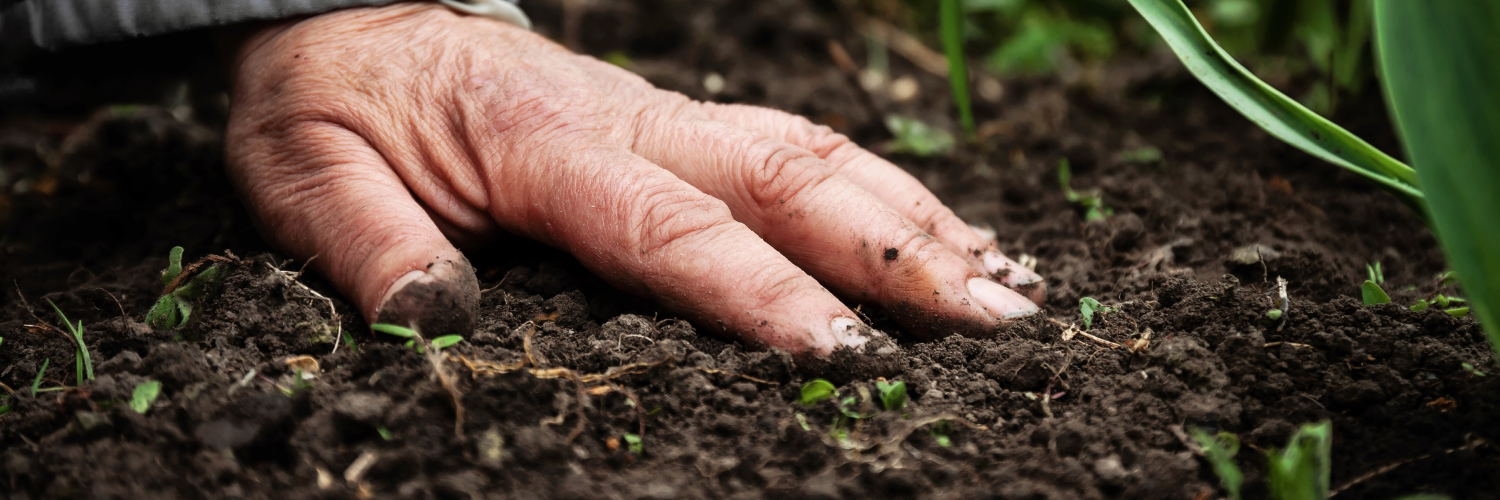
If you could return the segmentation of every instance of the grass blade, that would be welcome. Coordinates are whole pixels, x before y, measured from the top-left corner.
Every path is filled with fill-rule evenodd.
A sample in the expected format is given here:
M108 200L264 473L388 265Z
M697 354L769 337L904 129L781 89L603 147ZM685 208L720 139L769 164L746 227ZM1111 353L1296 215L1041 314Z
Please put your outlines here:
M39 389L45 372L50 363L50 358L45 358L42 366L38 371L31 387L32 394L35 395Z
M1373 180L1399 196L1412 207L1420 209L1425 203L1415 170L1380 151L1346 130L1316 114L1257 78L1215 43L1180 0L1130 0L1131 5L1155 28L1195 77L1227 103L1272 135L1306 152Z
M969 93L967 63L964 51L965 35L964 31L965 13L962 0L940 0L940 35L949 69L948 77L954 102L958 110L961 122L966 138L973 139L975 135L975 126Z
M1493 33L1500 24L1500 4L1489 2L1443 2L1377 1L1375 9L1376 39L1388 101L1409 156L1418 167L1422 186L1431 194L1428 208L1432 225L1469 300L1498 355L1500 351L1500 256L1500 226L1495 219L1500 213L1500 199L1494 192L1500 185L1500 96L1494 89L1500 80L1500 39Z

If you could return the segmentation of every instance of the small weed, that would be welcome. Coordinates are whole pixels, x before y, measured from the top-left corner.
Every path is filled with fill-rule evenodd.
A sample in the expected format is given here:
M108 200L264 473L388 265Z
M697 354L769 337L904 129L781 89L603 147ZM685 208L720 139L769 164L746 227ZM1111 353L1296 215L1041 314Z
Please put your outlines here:
M1096 314L1103 314L1113 312L1118 309L1104 306L1094 298L1090 297L1084 297L1080 299L1080 319L1084 326L1085 331L1091 329Z
M928 428L929 434L940 447L946 448L953 446L949 435L951 424L944 419L933 424Z
M60 318L76 342L75 363L77 370L76 382L80 384L85 380L95 380L91 357L83 338L84 328L81 319L76 325L71 323L56 304L48 300L48 302Z
M961 123L967 137L972 139L975 134L975 124L972 111L968 85L969 81L964 46L967 40L965 33L965 4L965 0L940 0L939 12L940 22L940 35L949 69L948 77L954 103L959 112Z
M1286 449L1269 451L1268 478L1272 497L1281 500L1323 500L1327 498L1330 486L1331 456L1331 423L1304 424L1290 439Z
M1365 305L1371 305L1389 303L1391 300L1387 293L1373 280L1365 280L1361 287L1362 298Z
M887 115L885 123L894 139L886 144L887 150L891 153L903 153L926 157L945 153L951 150L955 144L955 138L946 131L936 128L916 119L898 115Z
M1385 283L1381 263L1378 261L1372 264L1367 264L1367 268L1368 280L1376 283L1382 285Z
M393 441L393 435L389 429L383 426L377 426L376 431L384 441Z
M1076 191L1071 188L1071 169L1069 161L1065 158L1059 161L1058 170L1059 183L1068 201L1075 204L1084 210L1084 221L1102 220L1113 214L1113 210L1103 205L1102 197L1097 189L1081 192Z
M45 358L42 366L38 371L31 386L31 390L34 396L38 392L45 372L50 363L50 358Z
M352 332L344 331L343 336L344 342L353 353L358 353L359 351L358 347L354 338L351 333Z
M880 400L885 410L892 411L903 408L906 404L907 397L906 392L906 384L902 381L888 382L884 380L877 380L876 385Z
M1203 450L1204 457L1208 460L1216 474L1221 479L1221 484L1232 500L1241 500L1240 489L1243 482L1243 474L1233 459L1239 448L1239 440L1235 434L1227 432L1220 432L1216 435L1210 435L1201 429L1195 427L1191 429L1194 438Z
M182 274L185 270L181 263L183 248L179 246L173 248L169 254L169 266L162 271L161 280L166 290L147 314L146 323L154 327L164 329L181 327L189 321L196 306L215 291L227 272L222 264L214 264L195 275L185 283L181 283ZM189 271L196 269L197 263L185 269Z
M1486 373L1477 369L1476 367L1469 363L1462 363L1461 368L1473 376L1485 377Z
M823 379L814 379L804 384L801 388L799 402L806 407L812 407L822 402L832 398L838 396L838 392L831 382Z
M464 340L462 336L458 335L449 335L445 336L442 336L432 339L431 344L434 348L441 349L450 347Z
M1280 320L1284 312L1279 309L1272 309L1266 312L1268 318L1272 320Z
M161 386L161 382L152 380L142 383L135 387L131 400L129 403L130 408L140 414L145 414L149 409L152 403L159 397Z
M628 450L632 453L640 456L643 452L643 442L641 436L631 433L625 433L623 437L627 445Z

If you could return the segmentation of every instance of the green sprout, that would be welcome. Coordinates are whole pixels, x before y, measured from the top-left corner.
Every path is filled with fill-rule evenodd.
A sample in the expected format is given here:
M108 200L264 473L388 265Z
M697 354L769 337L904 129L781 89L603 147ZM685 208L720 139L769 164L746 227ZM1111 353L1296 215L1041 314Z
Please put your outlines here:
M887 149L890 153L904 153L925 157L946 153L954 147L955 141L952 135L941 129L933 127L923 122L913 118L893 114L886 117L885 124L895 139L885 144Z
M801 412L795 412L794 416L801 427L805 431L811 431L811 427L807 421L805 414Z
M432 339L431 344L434 348L441 349L450 347L464 340L462 336L458 335L445 335L447 336L442 336Z
M152 380L142 383L134 388L132 398L129 403L130 408L140 414L145 414L149 409L151 405L159 396L161 388L161 382Z
M941 420L934 423L928 428L929 434L940 447L948 448L952 445L949 435L951 424L946 420Z
M1485 377L1486 373L1477 369L1474 365L1465 362L1461 364L1462 369L1469 373L1470 375L1480 377Z
M1305 424L1291 437L1287 447L1282 450L1273 450L1268 453L1269 463L1268 479L1272 497L1281 500L1326 500L1330 487L1332 426L1327 421L1316 424Z
M839 394L837 390L831 382L823 379L814 379L804 384L801 388L799 401L803 406L812 407L822 402L832 398Z
M383 426L377 426L376 430L380 437L385 441L393 441L393 435L389 429Z
M38 393L45 372L50 363L50 358L45 358L42 366L38 371L31 386L31 391L33 395Z
M80 385L87 376L87 380L94 380L95 378L90 354L83 338L84 328L81 320L74 324L67 318L56 304L49 300L48 302L67 327L76 344L75 357L75 364L77 368L77 375L76 379Z
M1190 430L1195 440L1202 449L1204 457L1208 460L1216 475L1220 478L1221 484L1232 500L1241 500L1240 488L1243 482L1243 474L1233 459L1239 448L1239 440L1235 434L1222 431L1215 435L1210 435L1202 429L1194 427Z
M876 385L879 397L885 410L892 411L902 408L906 405L907 396L905 383L901 381L888 382L883 380L877 380Z
M413 329L393 324L383 323L377 323L370 326L370 330L409 339L402 345L409 349L413 349L419 353L424 353L425 350L419 341L421 338L420 334ZM455 343L458 341L451 341Z
M1113 312L1118 309L1104 306L1094 298L1090 297L1084 297L1079 300L1080 308L1080 319L1083 324L1085 330L1091 329L1096 314L1101 314Z
M1279 309L1270 309L1266 314L1269 319L1274 320L1272 321L1281 319L1283 315L1283 311Z
M227 272L222 264L213 264L181 284L183 269L181 261L183 247L173 247L169 254L169 266L162 272L161 281L166 289L148 313L146 319L146 323L156 328L164 329L177 328L184 325L190 320L197 305L215 291ZM191 272L197 265L186 268Z
M641 436L631 433L625 433L623 437L627 445L628 450L632 453L640 456L643 452L643 442Z
M357 354L359 350L354 337L353 337L351 332L346 329L343 333L343 338L345 343L352 352Z
M1369 305L1382 304L1391 302L1390 298L1384 290L1374 281L1370 280L1365 280L1361 287L1362 298L1365 305Z
M1368 280L1383 285L1385 281L1381 264L1379 261L1372 264L1367 264Z
M940 0L940 34L949 70L948 75L954 103L958 110L962 126L966 137L973 139L976 130L970 100L967 61L964 53L965 33L965 0Z
M1104 206L1101 195L1097 189L1081 192L1075 191L1071 186L1071 169L1070 162L1065 158L1059 161L1058 170L1058 180L1067 200L1077 205L1085 211L1084 220L1089 221L1102 220L1113 214L1113 209Z

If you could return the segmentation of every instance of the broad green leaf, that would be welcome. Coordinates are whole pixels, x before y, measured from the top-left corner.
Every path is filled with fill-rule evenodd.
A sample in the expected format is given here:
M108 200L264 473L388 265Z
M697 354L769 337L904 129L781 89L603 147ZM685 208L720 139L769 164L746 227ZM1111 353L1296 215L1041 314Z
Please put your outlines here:
M949 69L948 79L950 83L953 101L959 112L961 124L967 137L975 137L975 125L970 101L967 62L964 52L964 43L966 39L964 34L965 12L962 0L940 0L940 33Z
M628 450L632 453L639 455L643 453L643 443L642 439L639 435L631 433L624 434L624 439L627 444Z
M1240 488L1243 483L1243 474L1232 458L1237 454L1239 447L1239 440L1235 434L1227 432L1220 432L1216 435L1210 435L1202 429L1193 426L1191 433L1202 449L1204 458L1208 460L1215 473L1221 479L1221 484L1230 497L1235 500L1241 500Z
M1366 280L1361 287L1362 298L1365 305L1369 305L1389 303L1391 300L1388 295L1379 285L1372 281Z
M1279 500L1326 500L1329 490L1331 466L1331 424L1327 421L1316 424L1305 424L1291 437L1286 450L1273 450L1268 453L1268 480L1272 498Z
M831 382L823 379L815 379L804 384L801 388L799 401L803 406L811 407L821 402L829 399L837 395L837 391Z
M1266 131L1301 150L1371 179L1396 194L1413 207L1423 207L1423 193L1418 187L1417 174L1412 168L1390 157L1349 132L1318 115L1257 78L1215 43L1180 0L1130 0L1131 4L1158 32L1191 72L1206 86L1226 102Z
M457 335L447 335L435 338L431 340L431 344L438 349L446 348L456 344L464 340L463 336Z
M1084 297L1080 299L1080 318L1085 330L1091 329L1094 318L1096 313L1104 308L1096 299L1089 297Z
M1500 24L1500 2L1378 1L1375 7L1376 39L1388 102L1408 154L1418 169L1422 185L1429 195L1429 217L1468 298L1496 351L1500 355L1500 221L1500 199L1495 190L1500 187L1500 91L1500 39L1494 32Z
M906 385L903 381L888 382L883 380L878 380L876 383L877 390L884 409L891 411L897 410L905 406L907 400Z
M152 380L143 383L139 385L134 389L131 401L129 403L130 408L138 413L143 414L149 410L150 406L158 397L160 393L161 385L159 381Z
M370 325L371 330L379 332L406 338L414 338L418 335L411 329L397 325L382 323L377 323Z
M179 313L177 304L178 298L174 295L168 294L160 298L148 313L146 317L146 323L151 326L158 329L164 329L175 328L178 324Z

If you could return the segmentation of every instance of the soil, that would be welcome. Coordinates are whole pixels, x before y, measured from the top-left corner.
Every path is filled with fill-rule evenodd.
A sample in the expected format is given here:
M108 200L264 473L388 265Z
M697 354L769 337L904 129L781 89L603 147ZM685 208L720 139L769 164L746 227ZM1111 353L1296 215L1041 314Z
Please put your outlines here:
M370 332L355 311L315 275L300 275L256 235L221 172L219 111L155 106L113 107L83 118L65 114L8 114L0 127L0 171L4 298L0 306L0 380L12 391L0 420L0 489L7 498L805 498L1205 499L1222 497L1217 478L1185 433L1192 427L1237 433L1248 498L1265 498L1263 451L1279 447L1303 423L1333 422L1333 485L1347 485L1340 498L1389 498L1426 491L1461 498L1495 498L1500 476L1496 450L1500 379L1464 370L1498 371L1475 320L1402 307L1437 291L1444 258L1418 217L1370 184L1280 144L1225 107L1165 54L1129 56L1055 77L1006 79L999 98L976 103L986 136L983 145L936 157L893 156L968 220L994 227L1008 255L1033 255L1051 290L1044 312L991 339L912 340L867 305L872 323L900 339L898 365L830 377L845 396L872 393L877 376L906 382L909 406L831 429L839 411L831 401L809 408L796 403L807 374L783 351L756 351L695 332L695 326L603 285L565 255L535 245L476 263L484 289L479 327L442 362ZM580 17L574 41L583 52L630 54L631 68L659 85L703 99L768 105L810 116L876 148L887 139L879 114L900 112L952 129L944 82L893 56L893 74L913 76L923 90L909 103L861 95L827 55L831 37L862 58L863 42L839 10L821 1L610 2ZM219 295L198 305L197 320L178 330L152 329L141 322L162 289L159 274L170 246L184 245L189 261L210 253L236 256ZM1377 96L1365 96L1338 118L1389 151L1398 151ZM1056 184L1056 164L1071 161L1075 189L1098 189L1113 216L1087 223ZM83 325L96 379L76 387L75 346L47 301ZM1368 263L1379 261L1396 304L1365 306L1356 297ZM1115 309L1096 317L1088 333L1119 348L1070 332L1084 295ZM561 8L553 2L527 2L541 32L563 39ZM128 407L135 387L149 379L161 382L161 394L143 415ZM1279 277L1286 279L1291 308L1280 322L1267 317ZM310 356L319 367L309 381L287 364L294 356ZM725 77L723 92L710 95L700 82L711 71ZM71 388L32 395L32 380L45 364L40 386ZM1134 154L1149 146L1160 150L1159 160Z

